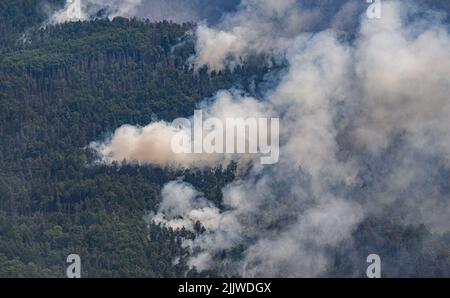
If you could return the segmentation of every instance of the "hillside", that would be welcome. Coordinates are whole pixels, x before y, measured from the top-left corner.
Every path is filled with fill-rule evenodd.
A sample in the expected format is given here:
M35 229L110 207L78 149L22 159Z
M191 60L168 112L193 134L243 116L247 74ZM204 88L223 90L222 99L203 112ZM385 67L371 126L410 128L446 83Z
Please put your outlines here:
M160 187L166 182L183 174L199 185L212 199L219 200L221 186L232 178L232 172L179 173L157 168L142 168L127 166L113 168L91 165L95 158L84 146L125 123L145 125L154 118L167 119L190 114L198 102L210 96L217 90L240 84L247 87L252 81L244 68L233 73L229 71L209 75L205 70L195 74L184 62L193 52L192 43L183 40L185 33L193 27L189 24L155 23L132 21L118 18L112 21L100 20L95 22L75 23L29 31L30 40L11 49L4 47L0 60L0 169L0 276L64 276L64 258L74 250L86 255L82 265L86 276L176 276L182 274L181 266L173 266L173 257L183 254L176 233L157 228L153 229L149 240L144 217L158 205Z
M0 277L65 277L66 257L75 252L82 257L83 277L158 277L217 276L222 274L221 266L201 273L187 267L188 251L181 242L205 231L199 223L195 232L169 229L149 223L149 214L158 210L164 185L181 177L204 194L206 198L222 209L222 188L239 177L234 163L227 168L191 169L177 169L116 163L111 166L96 163L97 158L87 146L92 142L106 139L123 124L144 126L155 120L170 121L177 117L190 116L197 105L220 90L237 89L252 95L261 93L275 80L283 62L270 66L258 57L252 57L232 70L210 71L205 67L195 72L188 61L195 52L195 23L155 22L117 17L111 20L105 19L44 26L47 16L40 0L0 1ZM366 256L374 251L383 255L383 273L387 276L450 276L450 234L435 235L423 224L404 224L394 212L392 216L366 216L352 233L352 239L337 248L331 246L324 249L333 259L322 275L337 277L365 277ZM395 144L379 160L363 157L362 183L350 190L356 201L363 197L367 188L378 194L378 182L403 153ZM435 160L435 180L429 183L444 195L448 194L449 169ZM242 258L247 247L255 243L256 239L246 239L245 244L221 252L214 256L218 261ZM261 223L270 234L291 219ZM300 167L282 177L294 173L304 175L298 180L306 185L310 178ZM351 153L343 136L340 157ZM285 194L285 183L273 186L278 193ZM64 0L47 1L48 5L61 6Z

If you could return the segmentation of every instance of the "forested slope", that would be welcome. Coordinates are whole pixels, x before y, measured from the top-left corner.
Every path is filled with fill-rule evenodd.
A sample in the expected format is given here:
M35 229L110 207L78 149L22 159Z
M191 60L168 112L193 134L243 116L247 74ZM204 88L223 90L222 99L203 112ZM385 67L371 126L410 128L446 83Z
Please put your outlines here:
M65 273L65 259L70 252L82 255L84 276L180 276L186 271L182 264L175 267L172 263L174 257L183 254L177 234L154 227L149 238L144 216L158 205L161 185L183 174L203 190L210 199L220 200L220 188L234 177L233 171L214 170L203 173L175 172L158 168L126 166L109 167L93 165L95 159L85 146L125 123L146 125L154 118L172 119L182 115L189 115L199 101L212 95L216 90L237 85L248 86L254 78L246 73L255 73L255 69L239 69L233 73L226 71L209 75L205 70L195 73L184 63L193 52L192 43L184 39L185 33L192 28L191 24L179 25L166 22L160 23L141 22L118 18L112 21L104 20L81 23L72 23L43 29L28 27L28 40L3 47L0 64L0 276L48 276L63 277Z
M187 231L173 231L146 224L149 212L156 210L161 199L161 189L164 184L181 176L220 206L222 187L235 178L235 166L201 171L177 171L163 168L126 165L107 166L95 164L95 156L85 147L92 141L102 140L122 124L145 125L155 119L171 120L177 117L191 115L196 104L220 90L236 87L251 92L263 81L267 70L263 63L247 63L235 69L209 73L205 68L196 73L185 63L195 50L189 32L194 28L193 24L156 23L119 18L41 27L46 18L39 0L0 1L0 277L65 277L66 257L74 252L81 256L83 277L167 277L197 275L196 271L189 271L183 260L187 253L181 246L181 237L191 237ZM367 218L354 233L354 241L331 253L336 257L326 276L365 276L365 257L375 251L383 255L383 272L388 276L450 276L450 235L435 237L423 226L402 226L395 222ZM240 247L229 253L240 256L246 247ZM63 1L47 1L57 6ZM175 265L174 260L179 257L181 261Z

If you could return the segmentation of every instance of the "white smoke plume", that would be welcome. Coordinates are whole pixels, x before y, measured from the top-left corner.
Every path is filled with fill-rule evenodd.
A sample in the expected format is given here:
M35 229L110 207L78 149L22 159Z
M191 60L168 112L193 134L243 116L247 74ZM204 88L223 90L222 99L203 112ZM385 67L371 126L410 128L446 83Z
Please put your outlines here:
M159 209L159 213L153 216L153 221L158 224L162 224L177 230L183 228L194 232L194 225L198 222L205 228L208 230L216 230L219 224L220 212L213 204L206 199L191 186L181 181L174 181L169 183L163 188L162 193L163 200Z
M216 26L200 25L197 31L197 55L194 60L197 66L206 65L211 69L222 69L255 54L282 55L289 65L279 84L261 99L244 97L232 92L220 92L208 109L208 116L280 116L280 163L269 166L258 166L223 189L223 211L209 203L191 186L178 181L171 182L164 188L162 205L152 220L163 225L191 229L197 220L206 226L206 232L184 243L193 251L189 264L200 270L218 269L222 272L244 276L289 277L321 276L330 264L329 250L351 240L352 233L365 216L389 216L401 219L404 223L425 224L436 234L450 231L450 206L447 195L439 187L439 168L449 168L450 86L450 36L447 27L433 14L413 18L416 6L398 1L384 1L381 20L368 20L363 14L361 28L354 41L341 41L332 22L329 29L316 33L305 32L310 26L315 12L301 10L294 0L270 1L243 0L238 11L227 16ZM164 147L174 128L162 121L144 128L122 127L107 142L92 144L106 162L125 160L138 163L194 167L198 164L214 166L225 157L174 156ZM217 259L220 253L238 247L244 247L240 258Z
M138 7L142 4L142 0L111 0L107 1L103 0L67 0L64 8L53 13L49 21L51 24L75 21L81 21L93 19L102 9L109 17L113 18L117 16L128 17L136 16L138 11Z
M117 129L110 139L105 142L94 142L90 144L90 147L99 153L104 162L108 163L125 161L138 164L147 164L168 167L179 167L183 168L215 166L228 164L233 160L250 160L256 156L227 153L219 154L197 153L174 153L172 145L172 141L176 135L180 134L192 143L193 134L192 129L194 125L194 120L191 116L189 126L176 123L158 122L152 123L144 127L137 127L129 125L125 125ZM224 124L228 118L240 118L242 119L267 117L269 115L267 109L264 104L253 98L242 96L236 92L222 91L216 94L214 98L214 103L202 111L204 118L215 118L221 120ZM248 135L244 135L245 138L244 143L248 142ZM209 131L204 130L203 135L207 135ZM238 135L234 137L237 139Z
M237 12L229 15L217 26L213 28L201 24L197 31L197 54L193 62L198 68L206 64L211 69L220 70L227 66L233 67L250 56L256 54L281 53L289 48L294 39L302 32L309 32L327 25L340 30L344 23L351 23L352 16L356 21L361 10L361 1L334 1L331 5L330 1L313 1L279 0L275 1L267 0L242 0ZM337 11L334 15L326 12Z
M171 20L177 22L195 22L203 20L208 20L213 23L220 19L223 13L232 9L237 5L238 0L230 0L226 1L218 0L66 0L66 4L63 8L52 13L49 22L53 24L60 23L83 20L90 20L99 17L106 17L113 18L117 16L126 17L135 17L139 19L149 19L153 21Z

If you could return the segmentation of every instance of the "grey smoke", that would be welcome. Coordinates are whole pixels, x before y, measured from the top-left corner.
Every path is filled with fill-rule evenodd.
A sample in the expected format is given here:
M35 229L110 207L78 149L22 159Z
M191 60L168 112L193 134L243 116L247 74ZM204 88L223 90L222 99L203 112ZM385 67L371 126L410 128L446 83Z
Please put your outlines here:
M352 41L346 41L340 34L342 19L359 10L346 3L327 24L327 29L311 32L317 28L315 9L305 9L295 0L265 1L243 0L237 11L226 15L218 25L201 24L197 31L197 54L193 59L198 66L208 65L211 70L236 66L241 60L256 54L282 56L288 63L288 69L279 79L279 83L261 98L243 98L232 93L220 93L232 97L233 105L223 104L219 96L208 108L212 116L243 111L248 115L263 113L280 116L281 134L280 163L270 166L254 166L249 173L223 188L223 211L209 203L191 186L178 181L171 182L164 188L162 206L152 218L155 222L171 227L184 226L190 230L195 219L208 227L206 232L183 244L193 252L188 264L200 270L216 269L220 272L244 276L305 277L323 275L331 263L330 251L352 241L352 234L366 217L395 219L405 224L425 224L436 236L450 231L450 211L448 182L442 172L449 171L450 145L450 99L450 34L439 13L432 13L417 17L418 5L399 1L384 1L381 20L370 20L360 15L361 24ZM129 135L120 129L111 140L94 145L105 162L124 159L143 164L158 164L146 159L157 139L131 129ZM139 154L115 154L130 143L120 143L130 137L144 145L135 148ZM240 258L216 258L220 253L238 247L244 248ZM217 162L204 156L202 162L215 166ZM151 123L151 127L168 128L166 123Z
M169 183L163 188L162 193L163 200L158 213L152 216L154 222L175 229L179 229L184 228L191 231L194 231L194 227L197 222L201 222L202 226L209 230L217 229L219 223L220 213L219 209L217 208L190 185L181 181L174 181Z

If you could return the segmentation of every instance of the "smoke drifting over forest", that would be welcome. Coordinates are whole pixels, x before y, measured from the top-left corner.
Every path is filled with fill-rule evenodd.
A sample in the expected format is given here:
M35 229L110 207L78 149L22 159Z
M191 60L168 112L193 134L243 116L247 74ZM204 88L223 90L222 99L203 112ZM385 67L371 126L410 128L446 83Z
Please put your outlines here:
M262 115L280 117L280 161L276 165L251 167L248 173L222 189L224 209L207 201L193 186L179 180L168 183L163 189L160 210L151 216L155 222L175 228L184 227L190 231L198 220L207 231L184 243L192 252L189 264L200 270L219 268L225 273L246 276L321 276L331 264L330 251L352 241L352 234L365 218L378 218L397 221L402 224L425 225L438 237L450 231L449 173L450 143L450 37L444 14L430 9L426 14L412 1L383 1L381 19L368 19L361 7L368 7L363 1L341 1L327 11L325 20L321 0L316 9L306 1L284 0L244 0L225 15L214 25L200 24L196 32L196 56L190 60L197 67L207 65L211 71L232 68L255 54L287 60L287 69L277 80L277 84L259 98L241 96L238 92L220 91L206 110L210 117L258 117ZM127 126L118 129L109 140L91 144L105 163L126 160L133 163L180 167L215 166L224 160L223 156L174 156L168 144L172 133L178 129L165 122L154 122L143 128ZM108 1L117 15L141 15L140 5L176 2L167 1ZM189 17L175 13L174 20L203 19L208 12L196 9L201 1L194 1ZM220 252L245 247L241 258L217 258ZM342 30L348 26L348 21L357 24L353 38L342 38ZM96 10L102 6L101 1L88 1ZM161 16L156 10L148 10Z
M107 16L112 18L116 16L129 17L146 18L154 21L171 20L175 22L193 22L208 19L212 21L220 18L222 14L237 7L239 0L229 0L225 1L219 0L68 0L63 8L53 13L50 19L50 23L58 23L77 20L73 13L73 9L81 8L81 13L78 19L87 20L97 17Z

